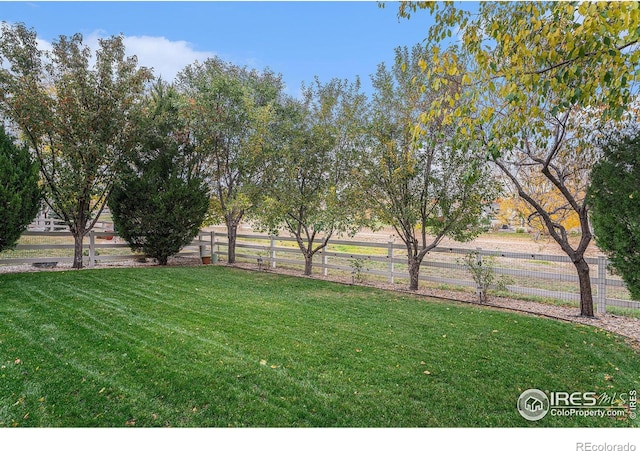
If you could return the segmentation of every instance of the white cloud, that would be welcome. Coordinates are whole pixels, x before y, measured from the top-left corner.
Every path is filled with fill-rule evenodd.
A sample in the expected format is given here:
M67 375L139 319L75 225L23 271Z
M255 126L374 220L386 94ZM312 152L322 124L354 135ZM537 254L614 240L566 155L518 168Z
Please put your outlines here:
M183 41L171 41L164 37L142 36L129 36L124 38L125 47L128 55L137 55L139 65L153 68L155 76L160 76L167 81L171 81L175 78L176 74L186 66L196 61L202 61L208 58L214 57L216 53L199 51L195 50L189 42Z
M165 37L147 36L124 36L124 42L127 56L137 56L139 65L152 68L156 77L162 76L165 81L173 81L176 75L186 66L196 61L202 61L215 56L215 52L198 51L193 48L192 44L186 41L171 41ZM83 43L89 47L94 55L97 48L99 39L107 37L106 33L100 29L83 36ZM52 47L51 43L38 37L37 42L39 48L44 51L50 51Z
M37 38L36 40L37 48L43 51L50 51L52 50L52 46L50 42Z

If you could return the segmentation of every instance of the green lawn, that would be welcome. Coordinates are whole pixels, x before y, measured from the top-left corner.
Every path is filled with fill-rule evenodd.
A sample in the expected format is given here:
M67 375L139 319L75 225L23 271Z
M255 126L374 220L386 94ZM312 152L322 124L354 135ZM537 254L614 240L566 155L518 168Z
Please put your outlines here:
M0 275L0 425L5 427L124 426L218 427L237 426L379 427L528 426L638 426L638 421L547 416L536 423L523 419L516 410L517 398L524 389L619 393L640 388L640 357L614 335L589 327L369 289L214 266L207 267L111 269Z

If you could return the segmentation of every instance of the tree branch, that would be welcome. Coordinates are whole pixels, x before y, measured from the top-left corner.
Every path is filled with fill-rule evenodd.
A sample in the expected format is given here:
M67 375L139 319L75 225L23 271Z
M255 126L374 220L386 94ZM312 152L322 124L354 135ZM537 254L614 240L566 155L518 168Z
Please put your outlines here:
M541 75L559 68L565 66L570 65L576 61L583 58L587 58L598 55L598 52L592 52L586 53L581 57L579 56L568 60L562 61L556 64L534 71L527 71L523 73L526 75ZM638 43L638 40L635 40L628 43L622 45L616 48L616 50L621 51L625 49Z

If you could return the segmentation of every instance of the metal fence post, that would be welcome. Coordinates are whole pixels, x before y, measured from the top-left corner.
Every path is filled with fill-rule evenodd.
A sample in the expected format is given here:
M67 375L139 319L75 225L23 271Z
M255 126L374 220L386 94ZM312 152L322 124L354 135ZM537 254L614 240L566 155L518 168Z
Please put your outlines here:
M95 235L93 230L92 229L89 233L89 268L94 268L95 266Z
M598 256L597 265L597 309L598 313L602 314L606 313L606 301L607 297L606 288L606 280L607 256Z
M272 269L276 269L276 254L275 237L271 235L270 240L270 255L271 267Z
M389 241L388 244L388 260L389 283L393 284L394 282L394 264L393 260L394 256L394 241Z
M476 279L476 291L480 302L486 301L486 295L485 290L489 288L483 286L481 278ZM476 249L476 265L479 270L483 264L482 253L481 255L482 250L479 246Z

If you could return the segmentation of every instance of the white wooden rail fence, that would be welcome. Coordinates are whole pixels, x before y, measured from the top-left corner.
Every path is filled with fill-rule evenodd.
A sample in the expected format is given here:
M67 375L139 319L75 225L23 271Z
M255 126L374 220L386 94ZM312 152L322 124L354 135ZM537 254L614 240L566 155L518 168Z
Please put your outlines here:
M49 263L72 263L74 246L73 237L68 231L27 231L22 234L19 244L14 249L0 254L0 265L34 264ZM85 237L83 243L84 260L83 264L91 269L102 262L146 258L144 254L132 252L128 244L112 231L101 232L92 230ZM199 236L195 239L177 255L181 257L199 257L206 254L206 249L212 249L212 240L213 234L209 232L200 232Z
M498 275L534 279L540 284L547 284L547 288L538 288L513 284L505 285L508 291L516 294L549 298L579 303L580 299L578 282L578 278L573 265L567 256L508 252L474 249L437 247L428 254L422 263L420 281L459 286L476 287L465 266L455 260L475 251L481 258L512 259L517 261L556 264L563 264L567 267L560 271L544 271L511 267L501 267L499 262L495 263L494 272ZM396 279L408 279L406 247L400 243L359 242L348 240L331 240L327 251L317 253L314 257L314 268L326 276L330 270L354 272L354 267L348 263L352 260L360 259L366 262L378 263L377 268L362 268L363 273L387 278L389 283L395 283ZM259 256L262 263L275 269L278 264L304 266L298 246L278 246L277 242L296 242L295 238L260 235L246 235L238 234L236 258L256 261ZM609 275L607 269L608 259L604 256L585 258L590 267L591 278L595 301L599 312L606 312L607 305L630 309L640 309L640 302L608 296L608 287L626 292L625 284L620 278ZM380 251L378 255L360 254L330 251L331 247L337 245L356 246L360 248L374 248ZM226 254L226 235L218 232L212 239L216 247L215 251L222 259ZM573 286L573 291L559 291L553 286L560 283ZM442 259L429 257L448 254L451 261L437 261ZM455 277L452 272L465 273L466 278ZM425 274L425 268L437 269L429 274ZM252 252L242 252L242 248ZM255 243L261 241L265 244Z
M496 275L520 279L506 285L508 291L522 295L550 298L579 303L578 277L568 257L561 255L532 254L472 249L437 247L423 261L420 280L445 285L476 287L465 266L456 260L472 252L478 252L479 256L496 259L494 270ZM326 275L330 270L354 273L353 261L357 259L366 264L360 270L362 274L383 277L390 283L396 283L396 279L408 279L406 249L402 243L359 242L348 240L331 240L327 249L314 255L314 270ZM0 254L0 265L28 264L54 262L72 262L73 240L68 232L29 232L24 233L15 250ZM236 254L238 261L248 261L275 269L277 265L304 266L304 261L294 238L239 233ZM640 302L629 300L623 280L608 274L606 257L601 256L596 258L585 258L591 269L591 278L598 312L605 312L608 306L631 309L640 309ZM85 266L92 267L111 261L136 259L146 257L131 252L128 245L113 232L92 232L85 237ZM219 232L201 231L196 239L180 252L179 256L195 258L209 256L222 260L227 257L227 235ZM342 252L331 250L341 246L359 249L360 253ZM56 251L66 256L52 256Z

